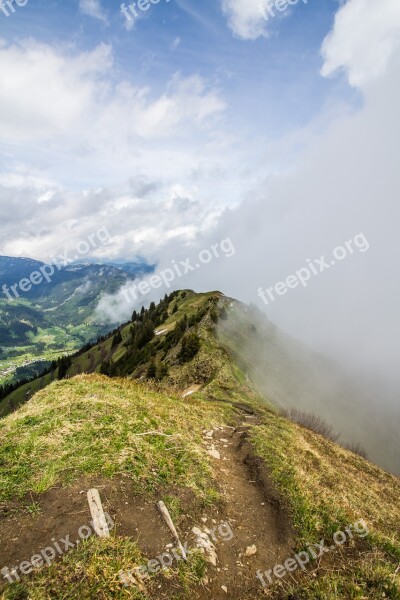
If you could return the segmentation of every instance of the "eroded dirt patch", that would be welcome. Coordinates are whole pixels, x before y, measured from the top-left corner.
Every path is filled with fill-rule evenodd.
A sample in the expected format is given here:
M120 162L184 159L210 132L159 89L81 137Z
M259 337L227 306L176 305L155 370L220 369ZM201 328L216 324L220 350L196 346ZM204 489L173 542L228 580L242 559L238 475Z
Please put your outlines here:
M258 425L257 415L243 414L240 408L242 425L235 429L222 426L204 434L204 446L210 457L222 500L210 507L201 506L190 490L160 490L150 496L140 496L136 494L128 477L109 480L83 479L67 489L55 488L41 495L29 495L19 502L0 507L0 568L7 567L12 568L67 536L73 544L79 539L78 531L81 527L90 525L91 518L86 495L89 488L98 488L105 509L114 521L116 534L131 537L149 560L154 559L170 549L174 540L156 508L156 501L172 498L179 510L174 517L182 542L193 548L198 540L195 528L207 534L215 551L215 565L209 563L207 577L189 595L195 600L240 600L262 598L262 589L256 577L257 568L264 572L291 555L293 544L293 537L286 512L268 479L268 474L261 461L254 457L253 450L247 438L248 425ZM159 600L173 596L185 598L178 582L160 574L149 586L149 597Z
M289 556L293 546L293 534L285 509L279 502L275 493L265 485L261 470L256 468L257 462L250 444L247 440L247 424L257 424L258 420L255 414L244 419L242 426L235 429L224 427L205 433L205 443L213 459L218 482L224 498L224 518L231 524L233 535L231 542L218 545L218 560L217 569L209 569L208 596L202 591L196 598L204 598L242 600L246 598L260 598L262 590L256 576L257 569L267 570Z
M106 481L95 479L83 479L67 489L57 487L39 495L30 494L17 503L10 503L0 507L0 569L4 566L11 567L25 560L29 560L33 555L62 538L69 536L70 541L74 543L79 539L78 532L81 527L90 525L91 517L86 494L92 486L99 490L105 511L109 513L115 524L115 530L118 535L125 535L134 539L144 554L153 557L160 553L165 545L171 542L171 536L168 530L163 524L156 506L156 502L166 496L164 492L148 497L135 495L129 479L120 478ZM190 530L191 525L185 511L191 512L195 518L198 512L193 495L190 491L171 490L167 494L179 502L183 513L178 522L185 532Z

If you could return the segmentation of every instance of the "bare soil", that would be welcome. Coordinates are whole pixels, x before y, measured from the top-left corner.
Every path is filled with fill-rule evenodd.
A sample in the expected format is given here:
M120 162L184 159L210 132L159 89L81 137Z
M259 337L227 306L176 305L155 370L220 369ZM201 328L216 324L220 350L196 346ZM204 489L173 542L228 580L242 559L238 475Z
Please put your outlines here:
M78 528L90 524L91 518L86 495L87 490L93 487L98 488L105 509L115 522L116 534L132 537L150 560L162 554L173 540L156 507L156 501L168 496L178 498L182 512L176 523L182 541L193 547L196 541L191 528L214 530L213 542L217 556L216 567L210 564L206 580L189 596L195 600L241 600L262 598L262 588L256 576L257 569L264 571L283 561L291 554L293 547L293 535L287 513L269 480L268 473L260 460L255 457L247 436L248 423L257 424L257 417L242 409L242 425L235 429L224 427L203 434L205 449L213 452L212 460L222 500L211 508L200 506L189 490L160 490L152 496L136 496L128 478L108 480L83 479L68 489L55 488L41 495L31 495L18 502L0 506L0 569L6 566L11 569L67 535L74 544L78 539ZM181 591L178 583L161 575L156 578L156 593L152 584L149 590L149 597L159 599L168 598ZM217 529L223 523L229 523L233 539L228 540L226 527L222 536ZM253 546L257 551L248 557L245 550ZM33 502L40 508L31 515Z
M233 538L229 543L219 539L217 543L218 564L216 569L210 566L208 589L199 592L198 599L209 598L216 600L227 598L234 600L254 599L262 597L262 587L256 576L257 569L263 571L272 568L291 555L294 536L286 510L273 490L265 469L255 457L251 446L247 439L246 423L257 423L257 417L248 417L243 426L236 429L222 428L214 432L213 437L205 443L220 453L220 459L214 458L217 480L223 495L224 518L231 524ZM255 546L256 553L246 557L246 550ZM227 594L221 587L227 588Z

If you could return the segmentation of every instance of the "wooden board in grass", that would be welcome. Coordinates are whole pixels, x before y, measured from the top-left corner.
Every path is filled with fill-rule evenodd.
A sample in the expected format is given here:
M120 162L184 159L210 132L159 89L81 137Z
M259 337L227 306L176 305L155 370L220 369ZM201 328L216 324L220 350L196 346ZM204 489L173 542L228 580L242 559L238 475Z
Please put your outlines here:
M93 526L96 533L99 537L110 537L110 532L104 511L102 505L99 493L97 489L92 489L88 491L87 496L91 514L93 522Z

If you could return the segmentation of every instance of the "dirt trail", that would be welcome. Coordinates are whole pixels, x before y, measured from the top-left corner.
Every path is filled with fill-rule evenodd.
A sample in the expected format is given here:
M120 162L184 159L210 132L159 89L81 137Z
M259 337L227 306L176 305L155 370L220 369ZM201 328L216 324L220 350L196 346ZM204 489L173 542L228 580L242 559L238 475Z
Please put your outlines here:
M285 560L292 552L292 537L288 520L269 482L265 467L255 458L248 440L247 430L249 424L257 424L257 418L246 413L245 407L240 407L242 425L235 429L221 426L210 432L204 432L204 447L209 452L222 500L212 507L201 508L189 490L167 490L169 495L178 498L183 512L177 526L182 540L192 548L197 544L193 528L200 529L203 535L208 533L216 553L216 566L210 564L206 580L191 593L190 600L254 600L262 597L263 591L256 574L258 569L264 571ZM170 533L160 517L155 505L167 492L161 490L152 497L135 496L128 477L111 480L83 479L67 489L55 488L41 495L32 495L14 504L0 507L0 567L13 566L30 557L49 545L53 537L59 539L69 533L74 542L80 526L89 524L90 516L85 492L91 487L98 487L104 506L115 521L117 535L126 535L136 540L140 548L149 559L155 558L170 547L172 541ZM157 580L157 592L151 591L149 597L159 600L171 597L177 588L174 582L161 576ZM31 514L26 505L36 506L39 514Z
M208 593L200 593L198 598L241 600L262 597L262 588L256 574L258 569L264 571L273 567L290 555L292 547L291 531L286 516L273 495L265 493L269 486L264 473L258 467L250 445L247 441L247 424L257 424L257 417L246 416L241 427L235 429L224 427L205 434L205 443L213 457L217 480L224 498L224 518L230 523L233 535L232 540L228 542L218 539L216 544L218 560L217 568L210 566L209 573Z

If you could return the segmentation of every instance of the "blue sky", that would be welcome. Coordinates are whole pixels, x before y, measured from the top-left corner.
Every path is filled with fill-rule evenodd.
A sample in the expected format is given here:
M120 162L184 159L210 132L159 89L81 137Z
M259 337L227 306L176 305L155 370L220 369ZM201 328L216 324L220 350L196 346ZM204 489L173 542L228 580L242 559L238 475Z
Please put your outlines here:
M135 245L135 253L145 255L171 237L187 244L216 222L224 208L237 206L250 194L252 183L288 167L298 151L296 142L281 157L271 145L306 129L323 128L330 113L354 108L361 98L343 76L321 77L321 44L333 26L337 1L301 2L266 22L256 0L180 0L162 1L129 23L115 0L30 0L7 17L0 12L0 75L4 93L0 93L0 123L3 127L0 143L3 153L1 182L12 189L17 201L21 194L30 201L30 211L17 210L13 227L7 227L3 252L47 257L57 242L66 238L54 229L56 220L77 231L76 219L89 228L88 211L77 207L88 204L87 196L103 194L104 216L108 204L122 206L121 213L132 207L132 216L140 231L126 236ZM160 218L160 230L147 223L147 205L133 195L130 182L145 179L155 190L150 200L170 214L167 219ZM115 247L116 255L134 252L126 242ZM42 236L35 234L40 219ZM71 210L60 209L67 204Z
M317 258L362 231L372 247L367 253L316 279L307 290L298 289L267 308L273 321L319 348L337 346L339 356L369 354L364 360L390 367L396 352L400 334L395 327L400 286L390 270L395 262L400 185L398 163L400 84L400 4L398 0L302 0L283 14L265 22L256 0L162 0L129 28L116 0L32 0L8 17L0 12L0 254L49 260L105 226L113 240L109 246L96 248L94 259L144 259L160 268L229 236L236 247L235 260L212 263L178 285L198 289L217 289L248 302L260 303L257 291L284 279L312 258ZM133 309L120 296L109 303L114 316L125 320ZM366 338L374 337L374 352Z
M1 37L9 42L28 37L53 45L70 44L76 51L92 49L101 43L111 44L115 59L113 78L123 78L140 85L150 85L153 94L160 93L170 78L178 71L185 77L197 72L220 89L229 103L228 118L231 126L248 131L261 130L267 135L279 135L297 126L302 126L315 116L327 100L336 94L345 96L349 91L343 82L320 77L322 58L319 52L322 42L332 26L337 4L336 0L310 1L306 6L301 2L295 7L270 21L268 38L245 40L232 33L218 0L204 0L200 3L193 0L163 0L141 16L131 31L126 28L126 19L120 12L119 3L114 0L102 0L101 6L107 22L82 14L78 0L63 2L52 0L29 0L29 4L7 19L0 14Z

